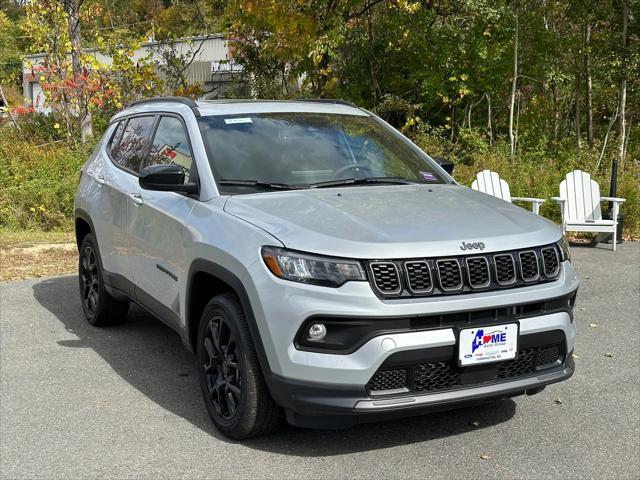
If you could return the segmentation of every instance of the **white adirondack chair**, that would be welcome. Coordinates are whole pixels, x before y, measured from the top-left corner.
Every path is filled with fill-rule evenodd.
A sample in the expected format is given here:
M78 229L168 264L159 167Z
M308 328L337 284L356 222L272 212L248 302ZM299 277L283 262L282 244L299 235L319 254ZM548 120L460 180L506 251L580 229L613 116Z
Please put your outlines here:
M494 196L508 202L517 201L523 201L531 203L533 213L539 214L540 205L545 201L544 199L524 197L511 197L510 190L508 183L504 180L500 178L498 174L489 170L483 170L477 174L477 179L473 181L471 188L480 192Z
M576 170L567 174L565 179L560 183L560 196L551 198L560 204L562 215L562 221L563 231L590 232L604 232L613 234L612 251L616 251L617 235L617 219L620 205L626 199L614 197L601 197L598 183L591 178L589 173L580 170ZM613 202L612 220L602 219L600 201Z

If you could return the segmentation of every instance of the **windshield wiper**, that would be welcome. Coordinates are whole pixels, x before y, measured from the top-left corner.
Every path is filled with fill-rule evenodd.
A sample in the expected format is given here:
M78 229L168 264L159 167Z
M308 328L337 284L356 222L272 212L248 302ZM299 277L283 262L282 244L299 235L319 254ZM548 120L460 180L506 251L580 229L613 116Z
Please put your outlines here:
M279 190L290 190L297 189L302 187L294 185L284 183L272 182L253 180L240 180L224 179L217 182L221 185L255 187L268 189Z
M339 186L344 186L366 184L382 184L401 185L416 184L417 182L401 177L386 176L382 177L375 177L353 178L326 181L309 184L309 188L323 188Z

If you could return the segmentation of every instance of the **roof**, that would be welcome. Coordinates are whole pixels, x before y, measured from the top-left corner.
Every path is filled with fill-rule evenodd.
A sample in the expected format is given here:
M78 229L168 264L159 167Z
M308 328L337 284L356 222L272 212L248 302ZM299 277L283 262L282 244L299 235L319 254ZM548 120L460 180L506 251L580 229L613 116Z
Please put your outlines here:
M346 102L321 100L291 100L287 101L279 100L221 100L217 101L200 101L196 102L201 115L203 116L260 113L289 112L301 112L334 114L357 115L365 116L369 114L354 105Z
M314 100L310 99L290 100L212 100L195 102L187 98L175 97L165 97L136 101L123 111L115 115L113 119L127 114L162 111L174 111L190 109L198 116L230 115L284 112L297 112L335 114L369 116L368 112L354 105L344 101L323 99Z

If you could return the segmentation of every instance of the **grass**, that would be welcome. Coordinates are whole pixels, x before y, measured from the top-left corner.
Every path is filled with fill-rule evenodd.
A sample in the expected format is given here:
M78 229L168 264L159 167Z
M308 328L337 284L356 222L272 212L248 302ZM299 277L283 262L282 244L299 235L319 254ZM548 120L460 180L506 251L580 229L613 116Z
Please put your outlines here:
M77 271L77 251L73 232L65 231L54 231L50 232L36 231L12 231L0 228L0 283L30 278L37 278L55 275L72 274Z
M0 228L0 249L7 249L13 247L27 247L44 244L62 244L75 242L75 237L73 231L52 231L30 230L12 230Z

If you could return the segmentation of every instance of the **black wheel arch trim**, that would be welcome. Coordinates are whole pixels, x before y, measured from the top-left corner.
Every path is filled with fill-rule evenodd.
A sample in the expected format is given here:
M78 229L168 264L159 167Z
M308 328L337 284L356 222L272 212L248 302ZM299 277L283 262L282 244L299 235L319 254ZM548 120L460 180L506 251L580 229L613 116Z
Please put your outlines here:
M192 261L188 274L186 290L188 298L185 303L186 311L185 327L183 336L186 347L193 352L193 345L195 340L192 336L192 322L199 322L201 318L192 318L191 305L191 292L193 291L192 284L197 273L205 273L213 276L230 286L233 292L235 293L239 300L246 318L252 340L254 344L262 373L272 396L274 396L273 383L272 379L274 374L271 370L249 297L245 287L241 280L232 272L225 268L211 261L202 258L198 258Z

